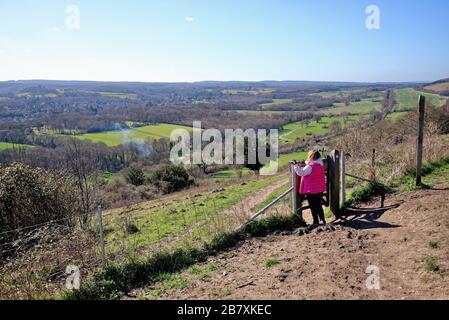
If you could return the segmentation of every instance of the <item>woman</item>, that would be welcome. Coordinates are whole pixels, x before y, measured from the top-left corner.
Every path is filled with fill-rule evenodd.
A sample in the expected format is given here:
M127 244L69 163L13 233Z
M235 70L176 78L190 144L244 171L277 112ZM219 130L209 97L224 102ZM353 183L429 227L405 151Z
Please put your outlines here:
M302 176L300 187L300 195L304 197L305 196L308 201L313 217L313 224L319 224L320 222L325 225L326 223L322 204L323 194L326 190L326 181L324 165L319 151L310 151L308 155L308 161L295 165L294 169L297 175Z

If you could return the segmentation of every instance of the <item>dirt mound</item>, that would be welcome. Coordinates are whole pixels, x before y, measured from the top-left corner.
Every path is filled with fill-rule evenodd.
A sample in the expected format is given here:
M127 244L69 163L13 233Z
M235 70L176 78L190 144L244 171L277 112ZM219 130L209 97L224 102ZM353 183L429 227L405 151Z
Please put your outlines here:
M184 285L176 287L167 286L154 295L155 287L143 288L130 293L130 297L170 299L299 299L449 299L449 190L418 191L387 197L384 208L378 208L379 202L368 204L361 208L350 210L344 220L340 220L326 226L313 229L299 229L294 232L277 234L262 238L248 240L236 248L217 257L210 258L205 264L197 266L197 270L210 270L200 273L187 270L178 276ZM367 279L371 280L378 275L380 290L367 285Z

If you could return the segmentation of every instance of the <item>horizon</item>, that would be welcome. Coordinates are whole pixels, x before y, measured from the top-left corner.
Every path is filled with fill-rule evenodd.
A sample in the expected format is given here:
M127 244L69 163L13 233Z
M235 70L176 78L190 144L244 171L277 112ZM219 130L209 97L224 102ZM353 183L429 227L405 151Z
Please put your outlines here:
M84 0L56 2L46 1L34 2L30 0L17 1L5 0L0 5L0 45L0 58L3 63L0 81L47 79L51 81L143 82L148 83L189 83L209 81L232 82L299 81L370 83L426 83L445 78L449 73L449 43L444 41L449 2L441 0L409 3L405 0L390 1L380 0L369 2L363 0L350 2L326 0L316 4L303 1L228 1L224 3L198 1L174 1L169 4L159 0L144 3L133 1L124 4L118 1L98 1L94 3Z
M330 84L334 83L339 84L356 84L364 85L387 84L428 84L448 79L449 77L444 77L439 79L428 80L418 81L420 80L402 81L375 81L371 82L357 81L325 80L295 80L291 79L279 80L209 80L187 81L139 81L127 80L123 81L117 80L94 80L72 79L18 79L0 80L0 83L13 82L82 82L86 83L90 82L95 83L123 83L134 84L132 83L141 84L187 84L216 83L268 83L272 82L283 83L291 82L296 83L305 83Z

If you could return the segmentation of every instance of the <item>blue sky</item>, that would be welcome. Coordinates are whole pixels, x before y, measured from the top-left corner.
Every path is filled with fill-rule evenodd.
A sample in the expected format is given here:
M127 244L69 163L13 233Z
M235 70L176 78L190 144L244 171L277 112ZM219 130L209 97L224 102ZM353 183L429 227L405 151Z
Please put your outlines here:
M0 80L33 79L99 80L114 81L175 81L226 80L316 80L349 81L411 81L434 80L449 77L449 1L387 0L325 0L321 1L275 0L83 0L62 1L50 0L0 0ZM365 10L368 5L377 5L380 11L380 30L369 30L364 26L368 15ZM80 29L68 29L66 7L75 4L80 12Z

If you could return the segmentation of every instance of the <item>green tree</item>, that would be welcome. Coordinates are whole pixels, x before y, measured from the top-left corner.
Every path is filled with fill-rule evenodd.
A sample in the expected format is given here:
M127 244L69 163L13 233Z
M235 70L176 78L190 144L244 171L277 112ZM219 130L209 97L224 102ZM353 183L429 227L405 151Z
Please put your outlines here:
M144 184L145 180L145 175L142 169L136 166L132 165L127 170L125 176L127 182L135 186L140 186Z
M150 178L150 182L157 187L164 193L166 194L178 191L183 189L187 187L193 183L184 167L180 165L166 165L153 172Z

